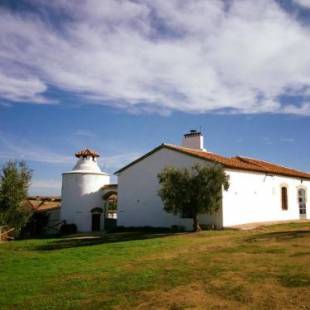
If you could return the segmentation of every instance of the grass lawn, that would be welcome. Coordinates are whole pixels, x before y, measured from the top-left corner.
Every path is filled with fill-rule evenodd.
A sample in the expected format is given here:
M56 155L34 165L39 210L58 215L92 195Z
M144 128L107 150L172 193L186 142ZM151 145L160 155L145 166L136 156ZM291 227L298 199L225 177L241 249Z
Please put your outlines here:
M54 239L37 239L18 241L0 244L0 309L175 309L310 309L310 223L304 223L268 226L251 231L216 231L170 235L162 234L122 233L104 235L60 238Z

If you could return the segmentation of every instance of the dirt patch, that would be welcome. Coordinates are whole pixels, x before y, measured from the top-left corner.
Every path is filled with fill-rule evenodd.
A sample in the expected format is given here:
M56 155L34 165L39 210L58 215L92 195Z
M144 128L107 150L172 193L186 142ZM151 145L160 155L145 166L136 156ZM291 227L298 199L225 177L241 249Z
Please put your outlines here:
M273 226L279 224L294 224L309 223L310 225L310 221L308 220L291 220L287 221L278 221L262 222L250 223L246 224L236 225L228 228L242 230L261 230L265 228L268 228L268 226Z
M196 309L233 309L231 308L246 309L243 305L237 302L227 301L219 296L213 294L209 294L206 290L203 284L196 283L190 285L182 286L166 291L160 291L146 292L141 294L141 298L142 302L133 306L133 309L142 310L162 310L167 309L171 310Z

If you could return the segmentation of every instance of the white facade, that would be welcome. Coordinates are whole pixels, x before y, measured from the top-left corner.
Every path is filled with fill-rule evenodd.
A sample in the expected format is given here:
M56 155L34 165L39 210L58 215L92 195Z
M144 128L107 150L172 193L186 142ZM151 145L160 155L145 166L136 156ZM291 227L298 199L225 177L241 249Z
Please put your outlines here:
M158 195L159 185L157 175L166 167L172 166L179 168L191 167L196 163L206 164L206 161L185 155L166 148L161 149L133 165L129 167L118 175L118 226L133 227L149 226L154 227L170 227L174 225L184 226L189 231L192 227L192 220L187 218L182 218L176 215L170 214L163 210L163 205L161 199ZM205 215L200 216L200 222L204 224L212 224L221 225L221 213L213 216Z
M61 220L65 220L69 224L73 223L77 225L78 231L87 232L92 230L92 210L96 208L101 208L103 211L104 203L101 188L105 185L110 183L110 176L102 171L98 165L95 157L89 156L84 158L80 157L77 163L73 170L69 172L63 173L62 186ZM103 229L104 225L104 216L101 216L100 228Z
M302 188L306 189L307 199L309 203L310 181L303 181L299 178L288 177L273 175L268 175L261 173L226 170L230 177L230 187L228 191L223 193L223 226L231 226L249 223L275 221L297 220L300 219L298 197L298 190ZM288 210L282 210L281 199L281 187L286 186L288 193ZM310 220L310 211L308 207L308 212L307 216Z
M226 173L230 175L230 187L228 191L223 193L222 209L216 214L211 216L206 214L200 216L200 223L208 225L213 224L218 228L248 223L271 221L292 220L299 219L299 208L297 190L301 187L306 189L307 201L309 201L310 182L297 178L277 176L271 176L261 173L225 169ZM159 184L157 176L165 167L189 168L197 163L204 164L214 164L209 161L185 154L163 147L124 169L119 172L118 177L118 226L133 227L149 226L156 227L170 227L175 224L191 230L193 220L170 214L163 210L163 204L158 194ZM281 186L286 186L288 190L288 210L282 210L281 203ZM310 211L307 207L307 216L309 220Z

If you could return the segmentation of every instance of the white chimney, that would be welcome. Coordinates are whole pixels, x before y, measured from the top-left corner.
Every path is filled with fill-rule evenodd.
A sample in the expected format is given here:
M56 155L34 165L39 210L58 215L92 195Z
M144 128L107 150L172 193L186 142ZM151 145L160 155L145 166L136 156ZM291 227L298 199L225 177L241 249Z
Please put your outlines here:
M190 132L184 135L183 141L182 142L182 146L188 148L202 150L204 150L205 152L204 145L203 137L202 133L195 130L190 130Z

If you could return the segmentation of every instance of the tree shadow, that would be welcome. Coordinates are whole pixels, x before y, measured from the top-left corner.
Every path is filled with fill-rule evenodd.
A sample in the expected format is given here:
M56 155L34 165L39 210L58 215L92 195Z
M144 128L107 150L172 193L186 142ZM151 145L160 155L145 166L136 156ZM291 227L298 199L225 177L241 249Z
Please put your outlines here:
M292 231L284 231L268 233L260 234L246 239L246 241L252 242L259 241L266 241L270 240L282 241L299 238L303 238L309 236L310 236L310 230L296 230Z
M77 234L65 237L55 241L50 242L46 244L35 247L35 250L44 251L48 251L79 247L92 246L102 244L116 243L150 239L168 237L176 234L170 233L163 233L137 232L120 232L116 233L97 233L81 234Z

